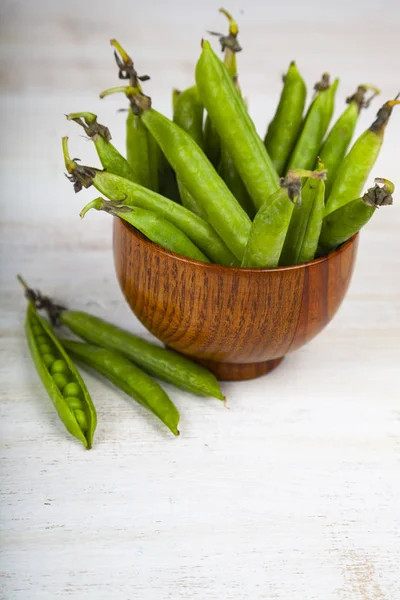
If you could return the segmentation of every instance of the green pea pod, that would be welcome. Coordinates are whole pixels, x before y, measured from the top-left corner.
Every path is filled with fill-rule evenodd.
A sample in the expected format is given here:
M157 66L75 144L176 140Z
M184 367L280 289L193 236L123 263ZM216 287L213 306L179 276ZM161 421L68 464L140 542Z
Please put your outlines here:
M230 155L227 147L221 144L221 148L220 159L218 167L218 172L241 206L252 219L256 213L250 196ZM238 45L237 36L239 31L237 24L229 13L223 9L219 10L229 19L229 31L228 36L224 36L220 38L222 49L224 52L224 64L238 92L241 93L238 78L238 74L236 54L242 48Z
M196 86L192 86L177 95L175 102L173 117L173 121L189 134L193 140L197 143L200 148L204 149L203 131L202 127L203 121L203 116L204 108L199 96Z
M312 169L316 162L318 153L332 117L334 109L334 100L339 81L337 78L332 85L329 85L329 76L324 74L322 81L315 86L317 93L306 115L302 129L288 163L287 170L296 169Z
M222 142L228 150L257 210L261 207L266 198L270 197L279 188L278 177L273 165L249 115L242 99L238 93L228 71L212 50L211 46L207 41L203 41L202 53L196 67L196 83L201 99L217 130ZM243 254L241 250L237 258L242 258Z
M129 109L126 124L126 144L127 160L133 171L135 177L134 181L143 186L151 190L151 183L152 179L151 172L151 164L148 133L140 117L133 114L131 109Z
M179 179L187 190L193 197L205 213L209 222L225 243L238 259L242 258L251 224L249 217L241 207L223 181L218 175L202 151L186 132L153 109L143 110L142 119L145 125L157 140L168 160L176 172Z
M87 136L93 141L103 168L109 172L133 181L135 180L135 176L128 162L111 143L111 135L108 128L98 123L96 114L87 112L71 113L65 117L69 120L72 120L81 126L84 130Z
M301 129L306 98L306 85L297 68L296 64L293 60L289 66L288 71L284 78L284 85L276 112L272 120L269 125L264 141L267 151L278 174L283 176L285 166L297 140Z
M178 188L182 205L196 215L206 220L207 218L205 213L192 195L188 191L179 179L177 180Z
M249 194L235 166L231 156L223 145L221 148L221 157L218 172L236 199L252 220L255 215L255 209Z
M149 188L154 191L158 193L159 187L159 177L160 165L162 153L155 139L149 133L148 138L148 150L149 154L150 176L150 184Z
M141 208L155 212L169 221L185 233L194 244L215 262L223 265L236 266L240 263L218 235L210 224L180 205L141 186L112 174L80 165L70 159L67 144L67 138L63 138L63 148L65 164L71 180L74 184L75 191L79 191L83 187L94 185L99 192L118 204Z
M204 150L206 155L214 167L217 169L220 161L221 149L221 144L219 135L208 113L205 120L204 131Z
M32 358L38 373L66 429L88 449L92 447L94 433L97 422L97 417L95 408L82 378L71 360L57 339L49 323L37 313L34 302L34 293L23 284L26 288L29 301L27 311L25 327L27 339Z
M326 194L328 197L332 187L339 167L344 158L349 146L355 130L360 112L362 108L369 106L372 99L379 91L375 87L367 85L360 85L355 93L347 99L348 106L333 126L320 151L319 155L321 160L327 169L328 173L326 184ZM374 89L374 95L369 99L365 101L365 95L368 89Z
M205 262L210 262L208 258L197 248L183 232L174 225L154 212L139 208L122 205L117 202L107 201L100 197L87 204L80 213L82 218L91 209L100 210L121 218L137 229L153 242L169 250L186 257Z
M120 352L148 373L181 389L203 396L212 396L221 400L225 399L215 376L204 367L177 353L142 339L137 336L96 317L84 312L58 309L57 319L75 334L92 344ZM56 312L52 310L53 317Z
M400 100L387 101L378 112L376 120L372 124L356 141L342 162L338 170L330 193L326 203L326 216L356 198L360 197L364 185L376 161L383 143L385 129L389 120L394 106L400 104Z
M175 96L174 104L173 121L186 132L197 144L200 148L204 147L202 126L204 109L195 86L193 86ZM178 187L182 204L188 209L203 218L207 217L201 206L185 187L182 182L178 179Z
M390 181L376 177L374 187L369 189L364 196L355 200L349 202L332 212L324 218L319 241L319 254L327 254L349 239L363 227L370 219L378 207L385 205L390 205L393 203L392 194L394 191L394 185ZM379 187L378 183L383 183L383 187Z
M118 352L79 342L62 339L61 342L65 349L77 360L99 372L108 379L117 387L133 398L140 404L155 414L171 431L174 435L178 435L179 412L166 393L159 384Z
M295 203L301 204L301 177L313 177L317 179L325 177L325 172L313 172L305 170L294 170L289 172L285 178L281 180L281 188L265 201L264 205L257 213L253 221L245 254L242 263L242 267L263 268L273 268L278 266Z
M317 179L309 177L306 181L301 191L302 200L301 205L296 207L293 211L279 262L280 265L287 266L307 262L314 259L317 249L324 215L325 207L324 200L325 184L323 179ZM324 166L320 161L318 172L323 172Z

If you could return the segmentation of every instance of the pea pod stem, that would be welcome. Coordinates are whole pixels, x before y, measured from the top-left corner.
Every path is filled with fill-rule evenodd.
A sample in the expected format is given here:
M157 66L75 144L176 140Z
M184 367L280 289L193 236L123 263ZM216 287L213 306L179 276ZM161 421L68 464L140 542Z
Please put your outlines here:
M102 125L97 122L97 116L92 113L82 112L80 113L71 113L66 116L67 120L71 120L75 122L83 128L86 134L93 142L103 167L105 169L110 172L135 182L137 177L130 166L128 162L111 143L111 135L109 130L106 126Z

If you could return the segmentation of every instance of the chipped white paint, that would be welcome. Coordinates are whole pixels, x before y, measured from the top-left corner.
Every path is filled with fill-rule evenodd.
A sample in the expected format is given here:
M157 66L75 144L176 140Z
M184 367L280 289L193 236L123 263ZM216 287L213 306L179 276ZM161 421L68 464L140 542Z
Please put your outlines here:
M1 25L1 145L2 219L0 379L2 483L1 487L2 539L0 597L5 600L179 600L397 600L400 596L400 446L399 369L400 347L400 206L381 210L362 238L356 273L344 306L332 324L309 346L291 356L273 374L253 382L224 385L230 408L167 388L182 412L181 439L173 439L155 420L113 388L86 377L100 414L95 449L86 453L61 427L31 365L23 335L24 302L14 274L21 271L30 282L70 305L104 315L141 333L143 329L126 308L115 280L110 245L110 220L106 215L89 214L82 224L77 211L93 195L90 190L75 197L64 177L59 136L71 134L71 154L93 162L93 149L61 115L72 110L94 110L110 126L116 142L122 148L123 116L115 114L124 99L96 100L97 92L116 83L109 39L115 35L133 51L139 70L153 75L147 87L156 107L169 111L171 86L183 87L192 83L192 67L205 29L224 30L224 23L211 0L196 3L60 1L3 2ZM398 91L399 7L394 0L379 5L367 2L264 3L247 1L242 17L242 83L258 126L263 130L279 93L281 72L294 56L309 83L327 69L342 77L337 111L356 84L366 81L380 85L385 99ZM400 114L393 115L384 150L373 174L394 179L400 190L399 165ZM370 122L378 102L362 116L361 128ZM241 5L234 0L226 7L239 17Z

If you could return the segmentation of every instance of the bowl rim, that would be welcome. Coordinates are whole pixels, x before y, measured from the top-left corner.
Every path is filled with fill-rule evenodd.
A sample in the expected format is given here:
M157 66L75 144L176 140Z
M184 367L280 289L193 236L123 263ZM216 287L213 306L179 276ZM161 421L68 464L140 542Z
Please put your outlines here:
M272 268L261 268L239 267L230 266L213 263L208 263L187 257L166 249L151 240L145 236L138 230L124 220L117 216L113 217L119 220L123 227L129 231L131 235L133 235L140 239L143 243L159 253L174 259L182 263L189 264L209 270L223 271L229 273L271 273L301 269L322 263L327 261L335 256L345 252L347 248L353 244L359 236L359 231L345 242L340 245L337 249L324 256L307 262L286 266L280 266Z

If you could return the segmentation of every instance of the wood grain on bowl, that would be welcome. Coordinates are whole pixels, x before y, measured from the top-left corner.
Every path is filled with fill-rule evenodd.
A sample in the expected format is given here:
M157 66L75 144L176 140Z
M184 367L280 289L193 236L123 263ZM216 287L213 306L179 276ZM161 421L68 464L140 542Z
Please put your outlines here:
M248 379L265 373L276 367L285 355L308 342L324 328L339 308L349 285L354 266L358 242L357 235L327 257L296 266L271 269L242 269L202 263L179 256L154 244L120 219L114 218L114 256L117 275L122 290L134 313L152 334L172 348L204 363L221 379Z

